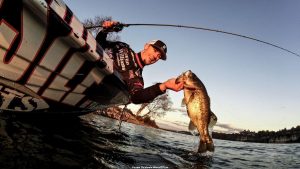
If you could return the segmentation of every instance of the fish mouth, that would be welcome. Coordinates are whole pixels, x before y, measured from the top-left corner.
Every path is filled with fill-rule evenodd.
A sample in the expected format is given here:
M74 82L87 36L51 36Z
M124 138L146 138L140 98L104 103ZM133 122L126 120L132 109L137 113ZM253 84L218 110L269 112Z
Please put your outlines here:
M187 80L188 77L192 74L194 73L190 70L184 72L176 78L175 83L177 84L186 80Z
M175 82L177 84L183 81L184 81L184 74L179 75L176 79Z

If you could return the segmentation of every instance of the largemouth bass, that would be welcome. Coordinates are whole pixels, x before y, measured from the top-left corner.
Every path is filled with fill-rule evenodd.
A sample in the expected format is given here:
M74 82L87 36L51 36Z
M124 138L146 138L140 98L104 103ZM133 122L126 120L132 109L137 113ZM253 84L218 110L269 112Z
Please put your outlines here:
M210 107L210 99L207 92L206 88L202 82L193 72L189 70L180 75L176 80L176 83L184 82L184 97L183 101L186 105L188 115L190 119L189 129L192 130L196 127L199 133L200 141L198 149L198 153L203 153L207 151L214 152L214 146L211 134L209 134L209 128L211 128L217 123L217 118L211 110Z

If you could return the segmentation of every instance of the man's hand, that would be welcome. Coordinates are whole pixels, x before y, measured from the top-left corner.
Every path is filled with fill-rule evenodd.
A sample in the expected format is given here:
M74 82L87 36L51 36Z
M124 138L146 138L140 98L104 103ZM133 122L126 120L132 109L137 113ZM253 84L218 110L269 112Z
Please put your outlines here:
M113 32L111 31L117 32L121 31L123 28L123 24L119 23L121 22L113 21L104 21L102 24L103 29L104 29L109 32Z
M161 91L165 92L167 90L165 89L170 89L177 92L178 91L182 90L183 88L183 82L177 83L175 82L176 78L171 78L173 79L170 79L163 83L161 83L159 87L160 87Z

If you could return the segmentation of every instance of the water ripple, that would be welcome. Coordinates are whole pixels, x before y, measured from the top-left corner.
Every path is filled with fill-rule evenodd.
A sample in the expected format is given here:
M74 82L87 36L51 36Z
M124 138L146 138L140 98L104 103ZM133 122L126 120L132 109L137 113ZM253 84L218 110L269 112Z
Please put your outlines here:
M162 168L188 168L192 169L215 168L299 168L300 164L300 144L271 144L249 143L220 140L214 140L216 149L214 153L206 156L195 153L197 149L199 138L196 136L185 135L131 124L123 122L119 131L119 121L114 120L96 115L90 114L79 118L32 118L8 117L0 118L0 163L1 169L26 168L40 169L67 168L82 168L87 169L110 168L139 168L143 167Z

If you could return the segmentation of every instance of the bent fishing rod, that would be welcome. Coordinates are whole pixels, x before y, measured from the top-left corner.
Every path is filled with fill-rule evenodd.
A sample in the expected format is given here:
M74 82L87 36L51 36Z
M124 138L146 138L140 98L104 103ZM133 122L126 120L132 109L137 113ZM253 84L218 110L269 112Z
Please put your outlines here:
M117 31L121 31L124 27L135 26L148 26L167 27L174 27L181 28L194 29L207 31L221 33L239 37L248 39L253 40L257 42L263 43L277 48L283 50L300 58L300 54L297 53L287 49L275 44L261 40L252 37L239 34L225 31L214 29L201 27L191 26L180 25L168 24L139 24L141 23L134 24L130 24L120 23L116 25L115 24L114 30ZM90 29L102 27L101 25L99 25L95 26L85 27L86 29Z

